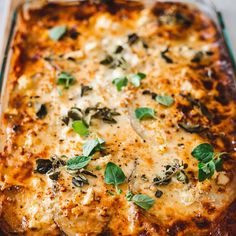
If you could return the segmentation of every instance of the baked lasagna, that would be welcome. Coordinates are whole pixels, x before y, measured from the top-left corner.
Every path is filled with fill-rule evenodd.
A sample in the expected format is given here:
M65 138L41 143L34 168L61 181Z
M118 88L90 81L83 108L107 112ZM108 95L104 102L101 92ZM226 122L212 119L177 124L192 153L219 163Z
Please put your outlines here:
M235 200L236 116L234 76L221 34L213 20L195 6L183 3L154 1L145 5L137 1L112 1L92 2L86 1L73 4L47 4L35 9L28 8L27 13L23 8L19 10L12 48L10 67L2 99L0 174L0 224L2 235L63 235L74 236L113 235L166 236L235 235Z

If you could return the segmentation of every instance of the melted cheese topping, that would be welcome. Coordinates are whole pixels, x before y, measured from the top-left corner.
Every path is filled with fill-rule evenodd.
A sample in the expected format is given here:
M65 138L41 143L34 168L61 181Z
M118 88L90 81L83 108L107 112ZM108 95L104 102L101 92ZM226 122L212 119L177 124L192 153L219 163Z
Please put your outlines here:
M10 94L8 106L3 115L4 148L1 155L2 211L2 227L4 231L30 235L58 235L60 231L68 235L131 235L201 235L213 232L212 228L235 197L235 189L234 166L230 160L224 162L224 172L217 173L210 179L200 183L197 179L198 163L191 155L193 148L204 142L211 143L217 151L227 151L233 159L235 155L234 138L235 106L232 91L232 76L227 61L222 53L222 45L216 28L213 22L195 8L183 4L161 3L146 7L132 3L107 5L82 3L78 6L64 7L54 5L30 12L28 18L21 17L18 22L18 28L13 49L14 53L7 88ZM82 147L85 142L100 136L106 141L104 153L96 153L86 168L96 174L97 178L88 177L89 184L80 188L73 185L71 175L63 166L58 181L51 180L47 175L34 173L36 159L66 155L68 159L82 154ZM83 110L98 105L114 109L121 114L115 117L117 124L108 124L98 119L93 119L89 128L90 132L89 137L81 137L72 130L71 121L67 127L61 120L73 106ZM183 184L173 177L171 182L167 185L156 186L152 184L154 178L163 175L163 171L167 165L172 165L175 160L188 164L186 171L190 183ZM112 195L108 192L114 192L114 187L104 183L104 170L108 162L113 162L121 167L127 178L125 183L119 186L123 193ZM134 193L145 194L155 199L155 203L150 210L146 211L124 198L129 188ZM211 121L186 101L187 94L205 104L213 115ZM161 95L173 96L174 104L168 108L159 104L148 95L143 94L145 90ZM150 107L156 111L156 118L140 121L135 117L135 109L141 107ZM199 124L208 128L202 133L188 133L177 125L182 122L190 122ZM67 89L57 85L58 74L63 71L70 74L77 80ZM60 25L66 25L67 33L58 41L54 41L49 38L48 29ZM111 83L115 78L128 76L129 84L120 91ZM141 86L136 88L131 83L131 75L139 72L145 73L147 77L141 81ZM115 61L121 60L125 61L124 65L113 67L99 63L110 54ZM43 103L47 110L47 115L40 120L36 115ZM81 97L81 85L91 86L92 90ZM133 44L128 39L133 33L139 36ZM158 189L164 193L160 198L155 198L155 193ZM79 32L76 38L69 37L73 31ZM119 45L124 49L119 53L114 53ZM198 62L195 57L199 51L202 55Z

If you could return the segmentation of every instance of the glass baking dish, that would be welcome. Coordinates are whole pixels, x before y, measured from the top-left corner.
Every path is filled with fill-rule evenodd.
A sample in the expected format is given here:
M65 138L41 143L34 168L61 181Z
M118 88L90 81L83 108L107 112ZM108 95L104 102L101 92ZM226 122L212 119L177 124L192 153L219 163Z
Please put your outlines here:
M46 4L51 3L55 3L65 5L72 4L76 4L80 1L74 0L49 0L47 1L36 0L32 1L19 1L15 4L10 7L8 15L9 19L11 19L11 26L8 31L5 35L5 40L6 44L5 49L5 55L2 63L0 79L0 91L1 95L0 108L0 117L3 110L4 111L8 101L8 95L6 89L6 85L10 68L10 64L12 52L11 46L13 41L16 30L17 17L21 9L24 9L24 14L27 14L27 11L32 8L39 8ZM155 1L170 2L180 2L192 4L198 8L213 20L222 36L223 42L227 56L230 58L230 62L232 70L232 78L235 82L235 63L233 55L227 35L227 33L220 13L216 9L214 5L211 1L207 0L173 0L169 1L165 0L155 0ZM152 0L144 0L145 4L152 4L154 1ZM2 143L0 147L1 148Z
M78 4L82 1L89 1L87 0L20 0L16 1L12 0L9 0L8 5L7 13L7 17L5 20L6 24L5 29L5 33L4 37L2 41L3 43L2 47L0 51L4 52L1 60L0 57L0 64L1 68L0 77L0 117L2 117L2 114L6 107L8 100L8 95L6 89L7 80L10 67L11 58L12 52L12 45L15 33L16 33L16 27L19 13L22 9L23 14L27 17L27 12L31 9L40 8L48 4L59 4L63 6L74 5ZM186 4L190 4L199 9L211 19L215 24L218 30L221 35L222 44L224 48L225 54L227 58L227 63L229 63L229 70L234 84L236 81L235 77L236 73L236 65L234 56L233 52L226 28L221 14L211 0L116 0L119 2L131 1L132 2L141 2L145 5L149 5L159 1L160 2L181 2ZM91 0L95 3L101 0ZM0 148L1 150L1 143Z

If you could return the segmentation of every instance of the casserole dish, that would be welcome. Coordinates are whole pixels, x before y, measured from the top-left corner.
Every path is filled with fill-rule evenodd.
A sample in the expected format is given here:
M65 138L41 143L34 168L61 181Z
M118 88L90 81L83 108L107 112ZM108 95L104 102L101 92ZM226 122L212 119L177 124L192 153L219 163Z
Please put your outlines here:
M1 183L1 229L5 235L192 235L234 235L235 225L235 86L233 66L222 33L216 12L203 1L116 1L52 1L48 2L34 1L25 3L18 8L12 46L4 76L2 98L0 179Z

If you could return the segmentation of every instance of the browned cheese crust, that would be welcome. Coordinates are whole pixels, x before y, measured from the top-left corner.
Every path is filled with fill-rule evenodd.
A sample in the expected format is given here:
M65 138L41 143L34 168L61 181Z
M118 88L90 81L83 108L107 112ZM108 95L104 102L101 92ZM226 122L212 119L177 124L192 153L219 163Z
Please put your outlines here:
M13 54L4 97L6 103L1 120L2 150L0 154L0 181L1 185L0 200L0 227L4 235L140 235L193 235L235 235L235 173L236 143L235 136L236 122L235 89L232 70L227 56L222 38L214 22L193 6L177 3L158 3L145 7L140 3L107 1L110 3L80 3L75 6L47 5L39 9L31 10L25 15L21 10L18 16L13 46ZM198 179L198 161L191 154L192 150L201 143L207 143L213 146L215 152L227 152L221 156L224 165L219 172L215 171L213 176L201 182ZM72 173L67 168L67 159L82 155L84 142L98 138L105 139L104 149L96 151L87 166ZM73 107L78 107L77 112L92 108L100 113L93 114L89 127L89 135L82 137L73 130L72 122L77 119L67 112ZM117 193L114 186L105 182L104 173L108 161L120 166L127 179L118 186L121 193ZM184 166L183 172L188 181L181 181L174 175L163 184L154 184L155 180L163 178L163 171L177 163ZM129 190L134 194L144 194L155 201L149 209L144 209L136 204L134 200L128 201L125 196ZM155 109L154 119L138 120L134 111L141 106ZM37 159L53 160L54 176L45 171L37 171ZM66 26L66 31L58 41L50 38L50 29L57 26ZM58 83L58 77L62 71L74 77L74 81L66 88ZM166 106L159 103L156 99L157 95L172 96L173 104ZM132 76L140 72L146 75L136 87L132 83ZM127 82L119 92L113 81L118 78L127 78ZM71 181L78 171L85 177L87 182ZM110 111L120 113L111 115Z

